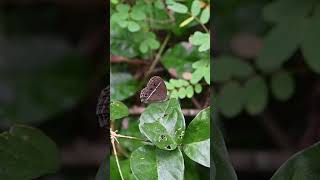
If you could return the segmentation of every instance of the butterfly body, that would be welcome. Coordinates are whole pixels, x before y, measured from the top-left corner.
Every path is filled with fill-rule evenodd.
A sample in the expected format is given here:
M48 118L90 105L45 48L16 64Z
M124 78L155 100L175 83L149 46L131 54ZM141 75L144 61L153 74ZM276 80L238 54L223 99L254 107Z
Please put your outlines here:
M158 76L153 76L149 81L146 87L143 89L142 90L140 94L140 98L141 102L146 103L155 102L159 102L163 101L167 99L167 89L165 84L162 78Z

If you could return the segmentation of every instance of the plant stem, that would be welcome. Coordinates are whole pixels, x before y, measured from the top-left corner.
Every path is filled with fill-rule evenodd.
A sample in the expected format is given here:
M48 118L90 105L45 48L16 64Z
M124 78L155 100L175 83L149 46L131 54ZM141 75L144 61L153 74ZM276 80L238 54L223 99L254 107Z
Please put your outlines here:
M194 17L194 18L202 27L207 33L211 33L210 32L204 24L202 23L201 22L198 17L194 16L190 13L188 13L189 15Z
M115 156L118 169L119 173L121 177L121 180L124 180L120 166L119 159L118 161L117 151L116 150L114 141L115 137L113 136L114 132L113 133L112 129L110 129L111 138L112 148L113 146L113 151Z
M158 52L155 57L155 60L154 60L146 74L145 79L149 77L149 76L152 72L156 66L159 61L164 50L170 38L170 34L168 34L165 39L161 46L159 51Z

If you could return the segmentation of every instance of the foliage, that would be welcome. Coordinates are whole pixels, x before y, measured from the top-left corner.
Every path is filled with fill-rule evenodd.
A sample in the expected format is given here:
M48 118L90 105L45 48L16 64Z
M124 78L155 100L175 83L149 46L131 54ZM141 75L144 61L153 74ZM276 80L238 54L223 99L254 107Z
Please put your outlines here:
M24 179L29 180L48 174L56 172L59 166L59 157L58 150L54 142L48 137L39 130L27 126L17 125L12 127L9 131L4 132L0 134L0 179L13 180L17 180Z

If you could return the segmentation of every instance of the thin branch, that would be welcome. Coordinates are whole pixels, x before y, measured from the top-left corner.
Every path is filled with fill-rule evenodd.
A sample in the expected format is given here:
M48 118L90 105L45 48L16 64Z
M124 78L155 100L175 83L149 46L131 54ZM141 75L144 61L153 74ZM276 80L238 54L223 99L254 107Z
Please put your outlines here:
M120 175L122 180L124 180L123 175L121 170L120 165L118 158L116 149L114 141L116 138L114 135L115 131L114 133L110 127L111 144L112 143L113 150L117 165L118 169Z
M164 50L170 38L170 34L168 34L165 39L160 48L160 49L156 55L154 60L151 65L145 76L145 79L147 79L154 69L159 61Z
M140 64L149 64L149 62L147 61L142 60L138 59L130 59L126 57L120 56L111 55L110 58L110 62L113 63L122 63L135 64L139 65Z
M196 98L194 97L191 98L191 99L193 103L196 107L197 109L201 109L202 108L200 104Z

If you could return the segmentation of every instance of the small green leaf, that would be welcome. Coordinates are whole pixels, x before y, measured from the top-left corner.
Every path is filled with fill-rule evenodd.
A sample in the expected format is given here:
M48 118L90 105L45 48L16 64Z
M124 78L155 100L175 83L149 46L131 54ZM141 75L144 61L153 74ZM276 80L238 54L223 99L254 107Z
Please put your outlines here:
M209 7L206 7L202 12L200 18L200 22L203 24L205 24L209 21L210 17L210 11Z
M147 146L145 145L136 150L131 154L130 161L130 166L133 174L136 179L143 180L157 179L162 180L183 180L184 170L184 161L183 156L181 152L178 148L173 151L166 151L158 149L153 146Z
M110 85L111 83L110 90L111 100L115 100L122 101L130 97L136 93L138 85L137 81L135 81L131 75L132 74L124 73L112 73L111 71L110 76Z
M116 9L117 11L122 13L127 12L125 13L129 12L130 6L126 4L118 4L116 7Z
M129 112L128 107L126 105L119 101L111 101L110 106L110 119L113 120L121 119L122 118L128 116Z
M192 87L191 85L187 87L186 90L186 94L188 98L189 98L193 97L194 93L193 85Z
M248 113L252 115L256 115L262 112L265 108L267 104L268 100L268 95L267 86L265 81L262 77L258 76L254 76L256 77L250 79L245 83L245 87L244 87L246 94L245 107Z
M200 164L207 167L210 167L210 107L207 108L199 112L196 117L192 120L188 127L186 131L185 137L183 141L184 147L183 145L183 150L186 155L191 159Z
M199 84L195 84L195 87L194 88L196 93L198 93L198 94L202 92L202 86Z
M192 16L197 16L200 12L201 8L200 5L200 1L198 0L194 0L191 6L191 12Z
M172 1L169 1L171 2L166 4L168 4L168 8L175 12L179 13L184 14L188 12L188 10L187 6L186 6L183 4Z
M147 42L151 50L152 48L154 50L159 48L160 47L160 43L155 39L153 38L149 38L151 39L147 39Z
M297 19L290 22L284 22L273 28L269 34L268 33L264 42L264 46L260 51L257 58L256 62L259 68L264 71L267 72L273 71L279 69L293 54L298 48L301 42L303 35L304 19Z
M144 53L148 52L148 48L149 49L147 44L145 41L141 43L139 47L140 52Z
M179 27L183 27L189 24L190 22L194 20L194 17L192 16L186 19L182 22L180 23Z
M270 180L282 180L286 179L295 180L318 180L320 176L320 144L319 142L299 152L294 155L281 166L271 178Z
M162 0L156 0L155 3L155 7L161 10L165 8L164 4L163 4Z
M139 24L133 21L128 21L128 30L131 32L135 32L140 30L140 28Z
M218 106L222 114L227 117L233 117L237 115L242 111L244 104L244 100L243 93L244 95L243 89L238 82L231 81L231 82L226 83L222 88L219 93L218 93L216 106Z
M292 76L292 75L287 72L280 72L282 73L278 73L272 76L271 83L271 87L273 95L279 100L283 101L287 100L293 95L294 91L294 80Z
M165 84L168 90L173 90L175 87L172 83L168 82L165 81Z
M192 84L196 84L197 83L201 80L204 75L205 69L205 67L201 67L203 68L199 68L195 70L196 71L192 73L192 77L190 81Z
M124 28L128 27L128 25L129 21L125 20L121 20L116 23L122 28Z
M319 34L320 30L320 20L319 22L320 13L319 13L317 14L316 14L309 20L305 30L303 34L304 36L302 43L302 50L303 54L305 57L305 61L310 68L316 73L320 73L320 52L318 48L320 45L320 38ZM320 8L318 8L316 12L320 12Z
M187 93L185 88L183 87L181 87L178 92L179 98L181 99L185 98L187 94L185 93Z
M170 97L172 98L176 98L177 100L178 96L178 91L175 89L171 92Z
M194 34L189 37L189 42L194 45L199 46L198 50L201 52L205 51L210 49L210 34L208 33L203 33L198 31L197 30Z
M146 17L145 13L140 7L136 6L135 5L132 9L130 14L132 19L139 21L142 20L146 19Z

